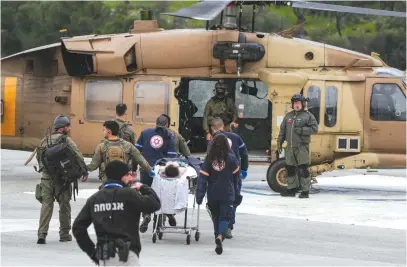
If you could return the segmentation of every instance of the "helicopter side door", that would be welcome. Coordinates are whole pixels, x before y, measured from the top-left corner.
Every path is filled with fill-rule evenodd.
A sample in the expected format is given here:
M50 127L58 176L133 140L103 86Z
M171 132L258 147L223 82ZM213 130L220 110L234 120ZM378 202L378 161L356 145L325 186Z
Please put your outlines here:
M405 153L406 149L406 93L400 78L368 78L366 81L364 130L364 149L368 151L388 153Z

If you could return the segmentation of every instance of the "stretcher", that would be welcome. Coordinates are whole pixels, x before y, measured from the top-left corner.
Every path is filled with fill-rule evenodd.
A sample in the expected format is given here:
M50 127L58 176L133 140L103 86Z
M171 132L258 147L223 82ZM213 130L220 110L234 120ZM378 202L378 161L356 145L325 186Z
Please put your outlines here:
M195 231L194 237L197 242L200 238L199 226L200 208L196 201L195 193L196 191L197 179L202 163L199 158L189 157L184 158L164 158L159 160L154 167L155 176L153 179L152 188L157 194L161 202L161 208L154 213L154 220L152 238L152 242L156 244L157 236L160 241L166 233L186 234L186 242L188 246L191 242L191 237L193 232ZM178 163L182 168L186 168L186 172L178 177L172 178L167 177L163 174L164 166L169 161ZM181 214L184 213L183 226L172 226L166 225L166 214ZM188 195L194 195L191 216L188 216ZM194 224L195 207L197 206L196 219L196 223ZM177 200L182 199L182 201L175 202L173 198L174 196ZM183 206L178 204L182 202Z

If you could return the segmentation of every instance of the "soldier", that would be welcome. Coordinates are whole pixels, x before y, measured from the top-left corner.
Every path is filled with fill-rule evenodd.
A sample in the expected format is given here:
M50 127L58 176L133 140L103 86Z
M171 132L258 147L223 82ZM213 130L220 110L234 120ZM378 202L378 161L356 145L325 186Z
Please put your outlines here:
M227 138L230 145L233 153L237 159L240 167L240 175L241 179L238 179L237 192L239 195L242 185L242 179L245 179L247 176L247 172L249 163L248 158L248 152L244 142L243 141L240 136L234 133L230 132L224 132L224 124L221 118L215 117L212 121L211 126L214 137L219 134L224 134ZM235 224L236 210L237 206L234 204L232 215L228 227L227 231L225 233L225 238L229 239L233 237L232 235L233 225ZM209 145L208 148L209 151Z
M166 116L160 115L156 121L156 127L152 128L146 129L142 131L137 141L136 146L141 152L144 157L150 165L154 167L157 161L162 158L176 157L177 155L174 142L174 138L168 130L169 125L169 121ZM153 180L153 176L149 176L147 172L143 169L144 170L140 170L141 182L146 185L151 186ZM143 221L140 227L140 232L144 233L147 231L149 222L151 221L151 214L143 214ZM175 217L169 216L169 223L172 227L176 225Z
M115 160L119 160L129 165L130 159L134 163L133 166L139 164L146 170L151 173L152 169L148 163L136 147L129 142L117 137L119 126L117 122L113 120L108 120L103 124L104 128L103 130L105 139L96 147L91 163L87 165L87 168L90 172L100 168L101 177L103 182L107 179L105 172L104 167L108 162Z
M55 177L51 176L51 167L44 161L46 150L60 143L64 140L74 154L75 159L67 159L66 161L70 160L75 161L78 168L83 171L82 181L86 181L87 174L86 171L86 166L82 155L76 145L69 136L67 136L70 129L70 121L66 116L60 115L54 120L53 127L54 131L43 139L37 153L37 159L40 167L39 172L42 172L41 181L40 185L38 186L39 190L37 199L41 202L41 206L37 244L45 244L50 221L52 217L55 199L58 203L60 208L59 213L60 229L59 233L61 242L71 241L72 237L70 233L71 227L71 207L70 202L72 195L72 187L70 183L67 188L63 188L67 185L61 183L60 177ZM78 179L81 178L79 174ZM73 169L71 165L71 171Z
M310 175L308 169L310 163L309 150L310 136L318 132L318 125L314 116L309 112L304 110L306 103L306 99L300 94L295 94L291 99L291 106L294 110L286 114L286 115L280 126L280 132L278 138L278 150L281 154L283 141L287 141L287 146L285 152L285 156L287 173L287 191L281 193L281 196L287 196L294 197L300 186L302 191L298 198L309 198L309 190L311 182Z
M165 116L167 118L168 122L168 124L167 128L173 137L176 150L176 151L178 154L182 154L183 156L188 157L191 155L189 148L186 143L184 137L183 139L182 135L177 132L170 129L169 126L171 124L171 120L169 116L165 114L161 114L161 116Z
M125 119L127 108L126 104L118 104L116 107L116 117L115 121L119 124L119 131L117 136L129 142L134 145L135 145L136 140L136 136L133 130L130 125L131 124L126 123Z
M210 140L212 135L210 130L211 120L215 117L221 117L225 125L225 131L231 131L230 125L236 128L239 126L236 122L238 113L234 102L232 98L226 96L227 85L225 84L223 80L219 80L215 85L216 95L209 100L206 105L204 110L203 121L203 128L206 134L206 140Z

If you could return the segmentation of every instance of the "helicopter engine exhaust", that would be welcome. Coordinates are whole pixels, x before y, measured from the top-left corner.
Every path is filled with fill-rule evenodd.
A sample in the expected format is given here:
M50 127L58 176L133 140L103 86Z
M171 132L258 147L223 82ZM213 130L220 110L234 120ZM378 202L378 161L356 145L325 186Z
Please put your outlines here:
M236 21L237 19L236 12L237 14L237 8L235 5L231 4L229 4L226 9L225 16L224 25L223 23L224 28L229 29L238 29Z
M240 33L239 35L238 42L219 42L214 45L213 50L213 57L220 60L221 66L225 72L224 61L228 59L231 60L236 60L237 66L237 75L240 75L242 68L243 62L255 62L260 60L264 57L265 53L265 49L263 45L258 43L246 43L246 36Z

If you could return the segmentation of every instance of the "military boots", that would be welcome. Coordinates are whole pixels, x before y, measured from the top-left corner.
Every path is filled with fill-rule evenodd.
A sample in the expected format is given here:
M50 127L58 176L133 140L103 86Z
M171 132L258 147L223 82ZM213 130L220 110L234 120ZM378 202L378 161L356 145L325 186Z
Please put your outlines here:
M141 225L140 226L140 231L141 233L145 233L148 229L148 225L151 220L151 215L149 214L145 214L147 215L143 215L143 221Z
M295 197L297 190L298 189L294 188L292 189L288 189L280 193L281 196L284 197Z
M299 198L309 198L309 192L307 191L302 191L300 195L299 194Z
M61 242L65 242L72 241L72 235L70 234L66 235L60 235L60 237L59 241Z
M46 238L47 234L41 233L43 234L39 234L38 237L37 244L46 244Z

